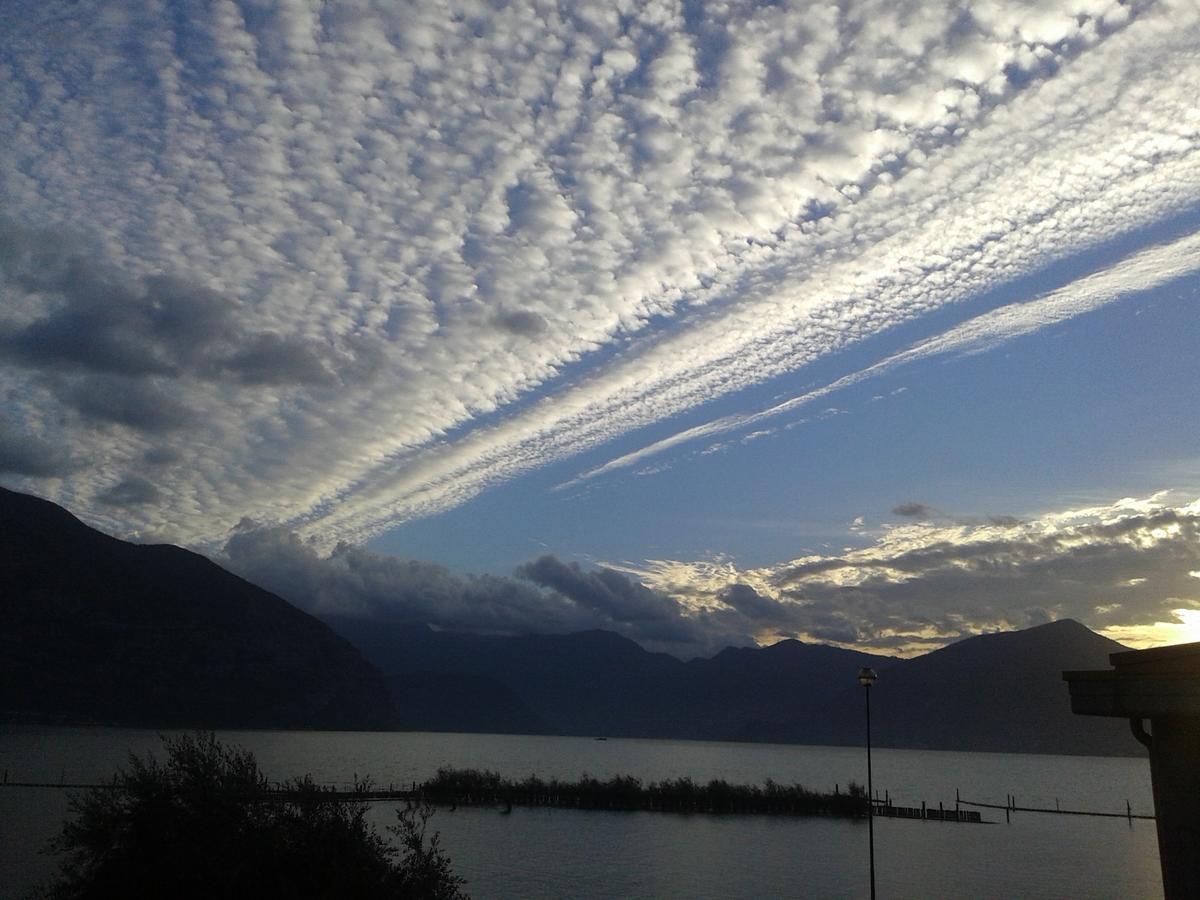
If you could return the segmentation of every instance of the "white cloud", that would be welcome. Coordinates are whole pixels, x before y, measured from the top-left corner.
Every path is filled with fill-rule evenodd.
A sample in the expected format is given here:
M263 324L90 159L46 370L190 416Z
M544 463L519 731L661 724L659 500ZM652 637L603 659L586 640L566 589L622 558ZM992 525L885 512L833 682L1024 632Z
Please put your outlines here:
M857 372L754 413L728 415L705 424L695 426L614 459L584 473L562 486L570 485L629 466L692 441L746 428L812 403L842 389L889 372L905 364L944 354L972 354L987 351L1005 342L1092 311L1135 292L1148 290L1200 270L1200 235L1190 235L1160 246L1145 249L1099 272L1081 278L1036 300L1010 304L976 317ZM762 429L751 434L759 437L770 432Z
M164 276L221 299L225 317L191 363L138 376L178 412L152 429L121 404L77 399L97 360L76 355L69 370L15 350L2 359L14 460L32 446L85 447L89 465L19 478L113 530L170 534L212 545L245 515L355 541L406 518L445 509L501 480L763 380L1186 208L1200 190L1198 12L1192 3L987 2L865 0L843 7L795 8L734 3L691 25L672 3L646 3L622 16L607 2L552 9L331 4L282 6L269 14L225 1L200 7L181 32L169 8L12 3L0 10L0 114L9 125L0 197L15 234L50 236L3 262L5 299L0 332L15 348L63 309L66 286L32 278L49 263L75 274L85 265L138 301L106 332L120 350L175 348L171 320L149 316ZM100 498L137 474L146 502L112 511ZM149 471L146 454L175 459Z

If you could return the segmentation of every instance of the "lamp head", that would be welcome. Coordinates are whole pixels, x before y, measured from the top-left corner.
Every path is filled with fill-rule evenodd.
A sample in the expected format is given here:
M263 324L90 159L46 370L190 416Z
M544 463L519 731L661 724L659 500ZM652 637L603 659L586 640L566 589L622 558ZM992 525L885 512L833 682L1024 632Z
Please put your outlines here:
M872 686L877 679L877 675L873 669L868 667L861 667L858 673L858 680L861 685L868 688Z

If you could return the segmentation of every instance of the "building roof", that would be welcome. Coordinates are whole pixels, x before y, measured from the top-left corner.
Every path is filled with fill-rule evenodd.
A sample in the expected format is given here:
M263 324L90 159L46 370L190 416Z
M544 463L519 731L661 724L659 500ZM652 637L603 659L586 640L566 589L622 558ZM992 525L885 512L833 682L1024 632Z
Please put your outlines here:
M1115 668L1107 670L1064 671L1063 676L1069 686L1072 710L1076 714L1137 718L1200 716L1200 642L1144 650L1124 651L1111 654L1110 661Z

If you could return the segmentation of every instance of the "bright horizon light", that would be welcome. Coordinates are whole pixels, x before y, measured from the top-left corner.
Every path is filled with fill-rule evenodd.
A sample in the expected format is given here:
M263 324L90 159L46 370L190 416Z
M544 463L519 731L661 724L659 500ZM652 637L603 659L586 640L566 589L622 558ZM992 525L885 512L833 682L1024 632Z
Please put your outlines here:
M1134 649L1145 649L1180 644L1200 642L1200 609L1192 608L1178 608L1170 611L1177 621L1163 621L1141 626L1116 626L1099 630L1100 634Z

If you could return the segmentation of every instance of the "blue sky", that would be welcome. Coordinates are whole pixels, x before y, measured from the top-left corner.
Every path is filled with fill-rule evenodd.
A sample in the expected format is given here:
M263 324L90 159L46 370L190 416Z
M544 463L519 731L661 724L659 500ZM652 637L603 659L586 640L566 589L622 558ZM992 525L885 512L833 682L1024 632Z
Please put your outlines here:
M544 552L598 561L635 560L649 555L683 559L721 552L750 567L866 540L851 530L856 517L873 527L902 520L891 511L906 502L924 503L949 517L1028 516L1048 510L1150 494L1167 487L1194 492L1200 476L1191 466L1200 416L1200 360L1192 350L1197 339L1196 286L1185 281L1148 293L1133 293L1101 311L1024 336L988 352L912 364L829 395L804 412L733 430L719 438L697 439L573 489L556 489L582 472L682 427L733 410L769 406L776 397L800 394L822 369L834 381L863 354L851 353L701 410L510 482L439 516L414 520L373 541L381 551L432 559L477 571L502 571L515 559Z
M1197 276L1200 260L1200 10L1185 0L856 1L848 4L516 4L230 3L9 3L0 12L0 115L12 124L0 164L0 481L56 500L112 534L195 546L305 606L495 630L608 627L679 654L787 636L912 652L973 632L1072 616L1122 639L1143 642L1186 636L1200 599Z

